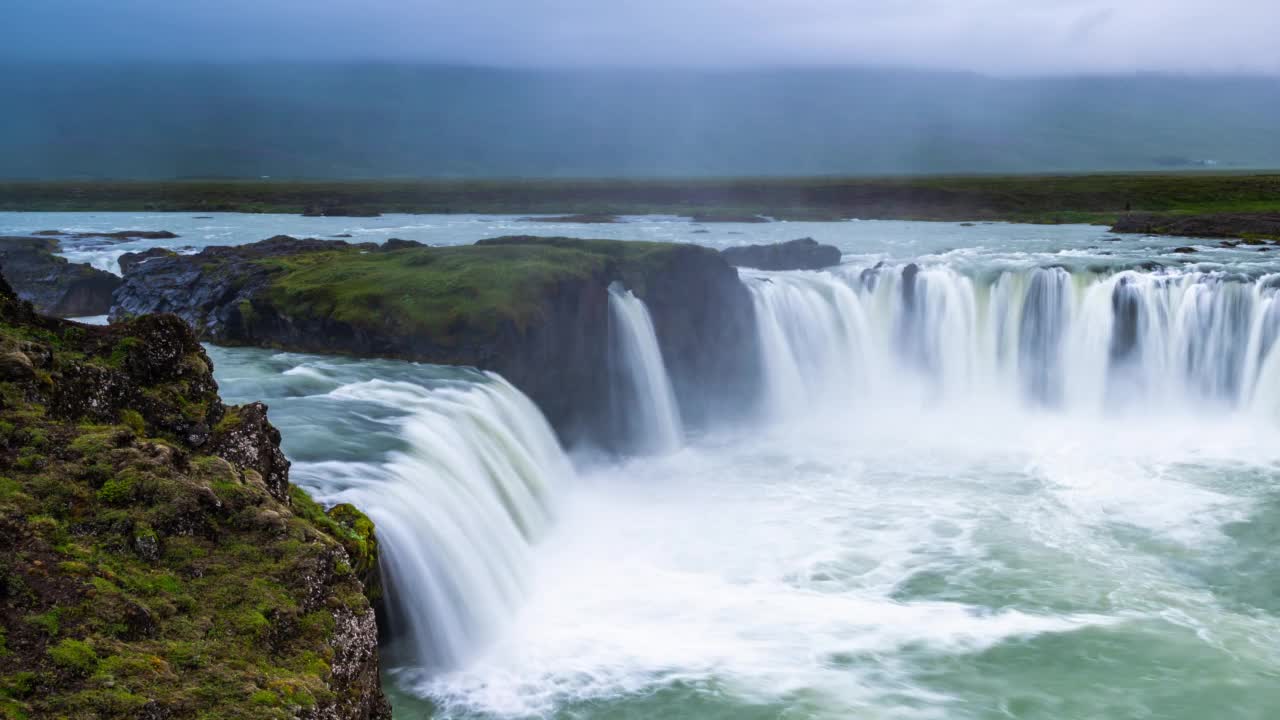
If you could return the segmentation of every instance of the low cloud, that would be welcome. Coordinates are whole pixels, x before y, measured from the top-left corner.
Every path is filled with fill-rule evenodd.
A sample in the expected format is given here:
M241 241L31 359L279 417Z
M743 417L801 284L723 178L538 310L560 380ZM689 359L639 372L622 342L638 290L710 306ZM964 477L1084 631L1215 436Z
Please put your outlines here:
M0 32L0 56L23 58L217 60L399 60L520 67L577 66L645 66L754 67L788 65L881 65L964 70L1006 75L1134 71L1279 73L1280 4L1272 0L953 0L499 0L233 0L178 2L169 0L10 0Z

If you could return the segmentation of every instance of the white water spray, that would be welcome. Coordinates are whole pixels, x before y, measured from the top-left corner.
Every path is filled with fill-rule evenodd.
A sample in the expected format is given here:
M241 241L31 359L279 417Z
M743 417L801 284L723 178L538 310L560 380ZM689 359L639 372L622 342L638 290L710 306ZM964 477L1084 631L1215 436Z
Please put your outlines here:
M615 414L623 440L630 451L647 454L672 453L682 445L683 429L678 407L661 353L652 321L645 304L630 291L615 283L609 289L611 324L611 357L615 367Z

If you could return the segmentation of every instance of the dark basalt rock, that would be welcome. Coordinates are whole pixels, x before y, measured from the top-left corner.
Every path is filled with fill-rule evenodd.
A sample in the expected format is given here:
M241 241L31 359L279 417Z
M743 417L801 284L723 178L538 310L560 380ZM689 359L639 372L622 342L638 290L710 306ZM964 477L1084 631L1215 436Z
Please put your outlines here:
M694 223L746 223L755 224L772 222L770 218L755 214L711 213L701 213L690 216L690 221Z
M1192 254L1198 252L1195 248L1187 246L1181 246L1183 247L1178 247L1171 250L1172 253L1181 254Z
M391 251L417 247L424 247L425 245L417 241L394 238L390 238L381 245L380 249L384 251Z
M44 230L33 234L37 236L58 236L76 238L99 238L119 240L119 241L137 239L174 239L181 236L168 231L126 230L122 231L82 232L72 232L57 230Z
M156 257L167 257L177 255L174 251L164 248L152 248L144 251L125 253L118 258L118 263L121 269L122 273L127 273L136 265Z
M366 208L346 206L309 206L301 213L305 217L381 217L381 212Z
M1129 213L1120 217L1112 228L1112 232L1211 238L1241 238L1259 241L1263 238L1280 241L1280 213L1223 213L1200 215L1179 215L1148 213Z
M526 217L518 219L523 222L555 223L570 224L611 224L618 223L619 219L616 215L606 214L592 214L580 214L545 217Z
M169 231L157 231L127 230L123 231L104 233L78 233L73 235L73 237L99 237L123 240L132 239L174 239L180 236Z
M823 245L811 238L801 238L791 241L769 245L755 245L727 248L721 251L722 256L732 265L739 267L747 267L764 270L815 270L837 265L841 262L841 251L833 246Z
M114 290L122 284L119 277L84 264L76 264L54 254L58 248L58 240L42 237L0 237L0 269L21 298L33 303L41 313L63 317L99 315L109 312Z

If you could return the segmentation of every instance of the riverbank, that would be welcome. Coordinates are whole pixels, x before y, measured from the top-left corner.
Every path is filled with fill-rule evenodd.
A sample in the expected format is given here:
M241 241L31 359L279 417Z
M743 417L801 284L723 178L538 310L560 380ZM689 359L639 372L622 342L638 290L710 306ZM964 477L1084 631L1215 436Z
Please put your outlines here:
M277 180L99 181L0 182L0 211L123 211L284 213L365 216L381 213L458 213L575 215L598 218L617 215L660 214L726 218L764 216L780 220L891 219L957 221L999 220L1050 224L1071 223L1113 224L1127 212L1190 214L1280 212L1280 173L1176 173L1039 176L947 176L872 178L752 178L708 180L392 180L327 182Z

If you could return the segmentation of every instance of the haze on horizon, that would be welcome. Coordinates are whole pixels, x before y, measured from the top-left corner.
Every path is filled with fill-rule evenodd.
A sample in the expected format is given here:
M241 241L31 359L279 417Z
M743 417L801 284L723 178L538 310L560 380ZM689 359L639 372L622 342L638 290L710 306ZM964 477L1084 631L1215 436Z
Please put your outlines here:
M1280 3L1264 0L790 0L651 0L641 3L618 0L237 0L191 3L156 0L10 0L0 32L0 57L9 59L202 61L315 60L383 60L507 67L660 67L879 66L973 71L1001 75L1149 72L1280 74L1280 55L1273 44L1280 33Z
M649 0L471 0L226 0L196 3L167 0L10 0L0 30L0 178L96 178L270 177L282 178L665 177L1013 173L1280 167L1280 52L1280 3L1260 0L816 0Z

